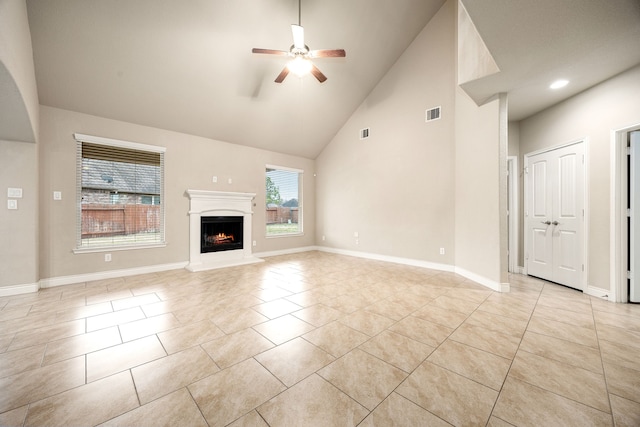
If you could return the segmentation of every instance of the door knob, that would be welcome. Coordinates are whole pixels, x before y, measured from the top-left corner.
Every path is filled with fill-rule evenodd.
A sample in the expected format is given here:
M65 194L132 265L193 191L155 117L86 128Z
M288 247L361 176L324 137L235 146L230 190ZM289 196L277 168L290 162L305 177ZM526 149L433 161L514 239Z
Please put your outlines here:
M555 226L559 225L559 222L558 221L554 221L550 224L553 224Z
M546 225L550 225L551 223L551 221L547 221L549 220L545 221L542 221L540 222Z

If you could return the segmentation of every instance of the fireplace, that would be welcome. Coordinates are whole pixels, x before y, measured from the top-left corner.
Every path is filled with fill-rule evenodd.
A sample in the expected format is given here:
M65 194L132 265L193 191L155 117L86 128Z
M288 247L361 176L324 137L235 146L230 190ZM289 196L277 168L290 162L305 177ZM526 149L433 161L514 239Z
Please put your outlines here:
M243 216L201 216L201 253L217 252L230 250L243 249Z
M252 255L252 222L254 193L244 193L198 190L187 190L186 194L189 198L189 262L185 268L191 271L199 271L260 262L265 261Z

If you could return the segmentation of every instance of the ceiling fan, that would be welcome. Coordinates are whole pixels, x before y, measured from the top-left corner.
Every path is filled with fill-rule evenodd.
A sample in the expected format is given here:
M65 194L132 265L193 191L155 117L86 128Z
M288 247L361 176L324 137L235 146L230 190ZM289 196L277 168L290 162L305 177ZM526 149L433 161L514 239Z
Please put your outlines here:
M293 44L288 51L280 50L257 48L252 49L252 53L286 56L292 59L289 62L280 73L274 81L281 84L290 72L300 76L310 73L322 84L327 78L310 60L314 58L333 57L345 57L346 53L344 49L332 49L310 50L308 46L304 44L304 30L300 23L301 12L299 0L299 5L298 24L291 25L293 37Z

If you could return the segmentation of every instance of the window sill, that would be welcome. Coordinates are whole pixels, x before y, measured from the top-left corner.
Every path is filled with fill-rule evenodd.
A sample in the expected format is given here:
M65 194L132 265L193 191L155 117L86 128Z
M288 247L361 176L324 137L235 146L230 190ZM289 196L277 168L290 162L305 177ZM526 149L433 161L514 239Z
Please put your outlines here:
M144 249L159 248L166 247L166 241L161 243L143 244L122 245L118 246L86 247L88 248L76 248L72 250L74 254L94 253L107 252L118 251L133 250Z
M276 238L291 237L297 237L304 236L304 233L302 232L300 233L294 233L280 234L266 235L265 237L268 239Z

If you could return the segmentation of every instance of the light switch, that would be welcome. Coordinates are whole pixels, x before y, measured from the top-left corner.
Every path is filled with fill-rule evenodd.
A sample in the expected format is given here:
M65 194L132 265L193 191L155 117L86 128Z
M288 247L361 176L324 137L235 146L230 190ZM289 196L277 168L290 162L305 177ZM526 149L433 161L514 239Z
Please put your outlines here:
M218 179L217 176L213 176L212 178L212 182L215 183L217 183Z
M11 199L7 201L7 209L12 210L17 210L18 208L17 200Z
M7 197L12 198L22 198L23 196L23 192L22 188L8 188L7 195Z
M53 199L56 200L62 200L62 195L60 191L54 191L53 194Z

